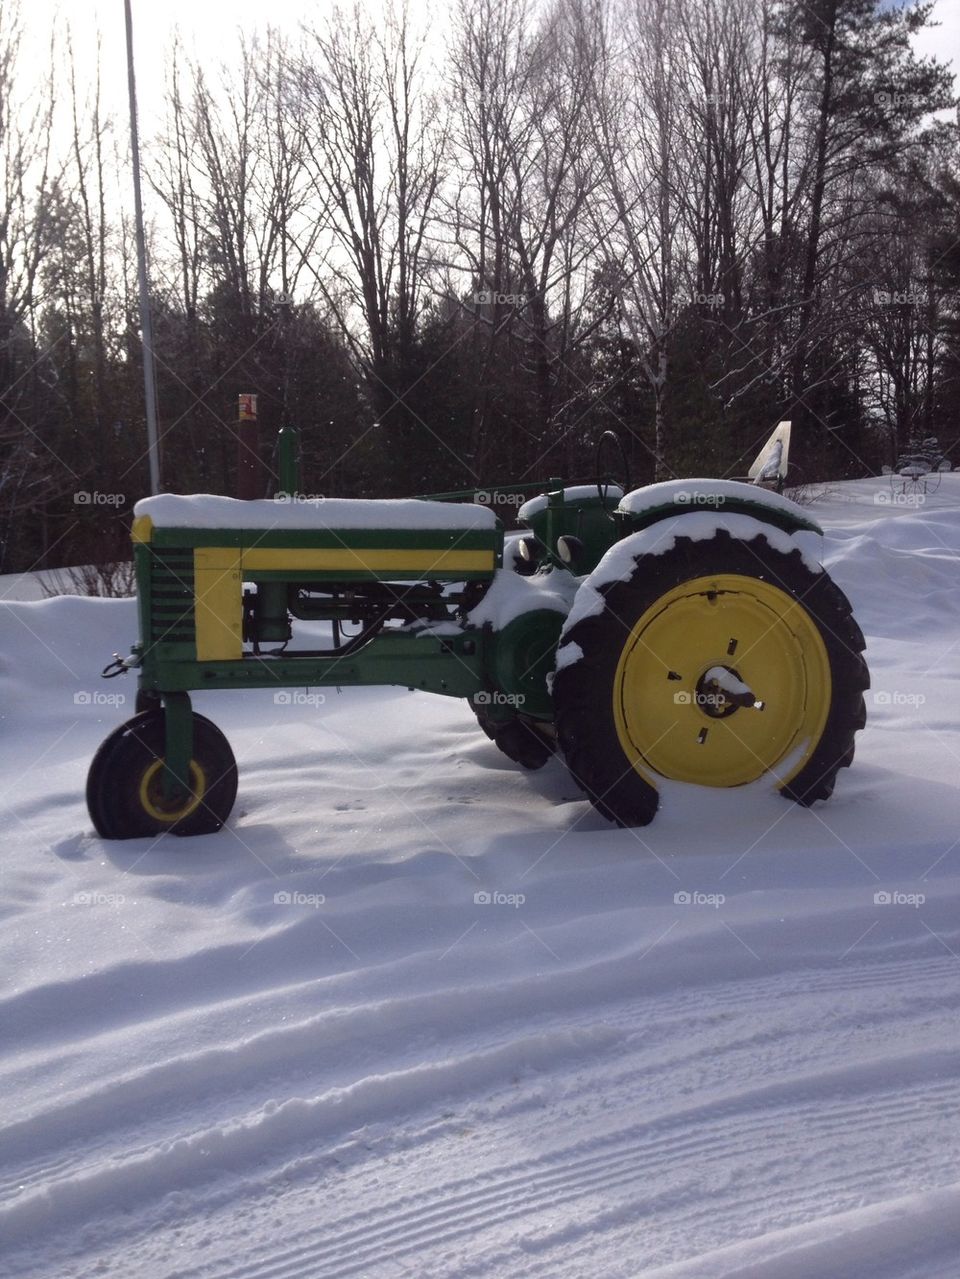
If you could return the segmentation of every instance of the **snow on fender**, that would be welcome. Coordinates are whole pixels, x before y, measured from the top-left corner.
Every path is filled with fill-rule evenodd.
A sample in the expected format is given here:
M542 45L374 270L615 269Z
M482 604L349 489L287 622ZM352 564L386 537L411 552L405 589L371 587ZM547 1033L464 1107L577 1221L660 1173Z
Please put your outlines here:
M558 655L558 668L578 660L582 652L573 657L563 655L563 647L572 628L585 618L602 612L605 600L600 588L615 582L628 580L634 571L637 558L662 555L673 548L679 535L697 541L710 539L722 530L745 542L761 536L775 549L786 554L799 549L805 566L813 572L820 572L819 536L806 531L788 533L754 517L741 514L693 509L682 515L669 517L618 542L606 553L592 574L580 585L562 631Z
M819 527L791 499L755 485L733 480L721 480L709 478L693 478L660 482L632 491L622 498L618 507L620 513L641 517L650 512L674 506L678 511L711 508L718 509L729 503L745 503L752 507L763 508L819 531Z

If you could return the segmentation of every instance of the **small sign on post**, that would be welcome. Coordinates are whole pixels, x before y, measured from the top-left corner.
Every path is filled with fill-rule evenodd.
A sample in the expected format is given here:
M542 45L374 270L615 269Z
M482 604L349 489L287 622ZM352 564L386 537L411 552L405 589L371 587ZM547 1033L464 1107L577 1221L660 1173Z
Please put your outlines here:
M259 430L257 418L257 394L241 393L238 397L238 447L237 494L241 500L252 500L263 496L262 471L259 447Z

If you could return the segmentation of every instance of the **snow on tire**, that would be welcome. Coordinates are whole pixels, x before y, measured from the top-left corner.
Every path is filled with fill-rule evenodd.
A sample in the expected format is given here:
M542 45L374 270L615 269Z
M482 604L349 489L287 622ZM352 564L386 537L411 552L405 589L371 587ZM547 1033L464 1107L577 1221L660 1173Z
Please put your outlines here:
M639 554L624 581L588 580L585 586L603 600L599 608L575 616L562 635L553 690L559 743L573 775L601 813L622 826L645 825L656 815L660 778L721 787L743 785L768 775L784 796L806 806L831 795L839 769L852 763L855 734L865 723L863 692L869 685L863 637L846 598L824 570L813 571L799 549L784 551L761 534L745 539L720 528L709 538L694 540L679 533L669 551L653 556ZM565 664L563 654L575 643L583 656Z

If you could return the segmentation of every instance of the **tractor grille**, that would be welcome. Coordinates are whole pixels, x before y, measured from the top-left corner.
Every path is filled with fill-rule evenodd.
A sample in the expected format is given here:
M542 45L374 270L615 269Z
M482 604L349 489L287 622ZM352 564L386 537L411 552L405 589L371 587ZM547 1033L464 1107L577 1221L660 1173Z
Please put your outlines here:
M195 639L194 596L194 557L192 548L153 548L151 566L151 632L150 639L152 643L193 643Z

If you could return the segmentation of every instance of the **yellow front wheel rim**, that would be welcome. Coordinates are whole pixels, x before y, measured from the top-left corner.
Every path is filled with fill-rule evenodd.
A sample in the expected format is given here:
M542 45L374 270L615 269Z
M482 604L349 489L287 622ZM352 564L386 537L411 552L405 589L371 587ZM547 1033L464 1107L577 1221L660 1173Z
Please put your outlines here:
M164 795L162 785L163 760L157 759L144 771L139 788L139 797L142 808L152 819L165 824L172 824L188 816L198 808L202 801L207 788L205 774L196 761L191 761L190 768L192 793L187 800L175 806L171 805Z
M649 782L653 776L717 787L741 786L772 772L780 785L789 782L809 760L825 728L832 698L830 662L821 632L801 602L766 581L744 575L722 574L690 580L659 597L636 621L621 652L614 680L613 709L619 742L630 764ZM715 667L723 667L751 689L757 704L734 709L703 697L703 676Z

